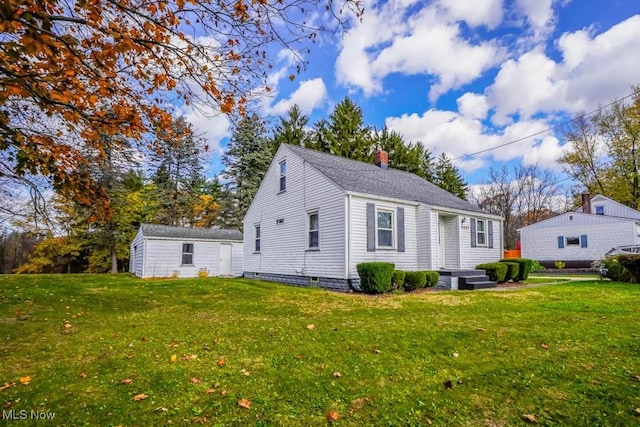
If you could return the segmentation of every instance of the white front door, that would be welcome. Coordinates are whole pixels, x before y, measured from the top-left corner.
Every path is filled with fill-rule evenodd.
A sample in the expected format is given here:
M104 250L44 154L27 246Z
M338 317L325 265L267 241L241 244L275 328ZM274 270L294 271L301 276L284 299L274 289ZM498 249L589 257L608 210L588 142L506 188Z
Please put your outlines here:
M219 275L224 276L230 276L233 274L232 265L232 244L221 244L220 246Z
M439 268L444 270L446 260L445 255L446 249L445 251L446 243L445 225L443 219L439 215L438 220L438 242L439 264Z

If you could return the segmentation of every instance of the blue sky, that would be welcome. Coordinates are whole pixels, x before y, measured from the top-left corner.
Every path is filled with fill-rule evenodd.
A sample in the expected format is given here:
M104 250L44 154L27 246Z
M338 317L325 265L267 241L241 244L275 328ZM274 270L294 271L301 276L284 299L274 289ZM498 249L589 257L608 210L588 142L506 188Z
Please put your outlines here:
M486 179L489 167L516 163L533 164L562 173L555 160L563 153L561 136L550 131L505 147L474 156L470 154L543 131L583 111L589 111L631 93L631 85L640 85L640 0L441 0L429 1L399 0L383 2L364 1L365 13L362 22L353 21L349 32L341 36L324 35L311 48L308 67L293 81L289 80L291 62L286 52L274 52L277 61L269 80L274 96L261 102L261 113L266 117L278 117L296 102L313 121L329 115L336 104L347 95L363 108L366 124L379 128L385 125L403 135L406 141L422 141L436 156L443 152L456 159L455 163L470 184L477 184ZM211 172L220 172L219 153L223 151L231 128L225 117L209 118L187 111L187 117L215 149L211 161Z

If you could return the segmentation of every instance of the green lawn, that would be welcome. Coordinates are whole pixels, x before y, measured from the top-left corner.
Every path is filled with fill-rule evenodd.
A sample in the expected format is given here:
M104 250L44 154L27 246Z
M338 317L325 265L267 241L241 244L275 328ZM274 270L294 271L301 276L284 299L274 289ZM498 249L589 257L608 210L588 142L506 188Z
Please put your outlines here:
M523 415L534 416L538 425L619 426L638 425L640 401L640 286L598 281L559 284L499 292L431 292L377 297L329 292L239 279L193 279L146 281L121 276L98 275L0 276L0 385L7 383L0 396L5 416L31 410L56 413L51 425L155 425L205 422L210 425L437 425L507 426L528 424ZM329 423L328 414L339 419Z

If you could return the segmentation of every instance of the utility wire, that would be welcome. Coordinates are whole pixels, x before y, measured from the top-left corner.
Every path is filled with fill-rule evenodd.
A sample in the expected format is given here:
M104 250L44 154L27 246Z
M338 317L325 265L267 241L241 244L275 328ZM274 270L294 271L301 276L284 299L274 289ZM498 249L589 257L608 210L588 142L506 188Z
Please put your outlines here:
M615 100L604 106L599 107L589 112L582 114L564 122L554 126L526 136L492 147L472 153L462 155L458 157L451 159L452 161L474 156L513 144L557 129L580 119L591 115L601 110L609 107L639 93L640 92L634 92L616 100Z

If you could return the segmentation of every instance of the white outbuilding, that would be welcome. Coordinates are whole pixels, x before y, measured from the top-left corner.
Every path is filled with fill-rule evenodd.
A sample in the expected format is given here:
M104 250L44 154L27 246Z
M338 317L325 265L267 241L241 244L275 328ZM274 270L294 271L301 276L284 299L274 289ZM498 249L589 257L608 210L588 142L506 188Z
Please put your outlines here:
M161 277L196 277L200 275L215 276L241 276L243 272L243 235L239 230L194 228L147 224L142 224L130 246L130 271L140 278Z

